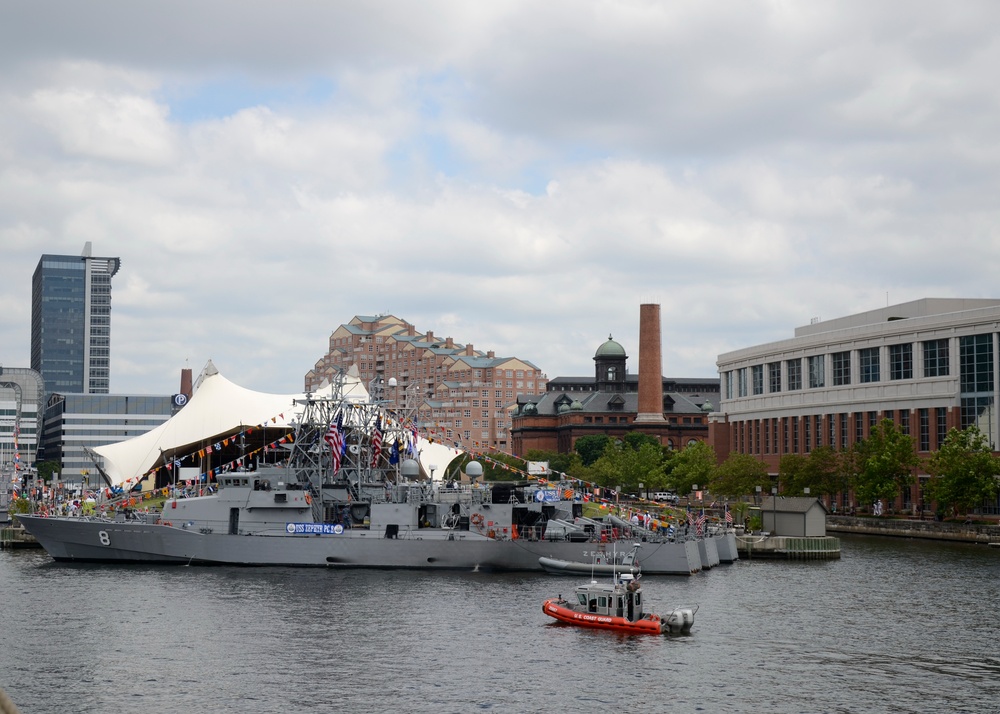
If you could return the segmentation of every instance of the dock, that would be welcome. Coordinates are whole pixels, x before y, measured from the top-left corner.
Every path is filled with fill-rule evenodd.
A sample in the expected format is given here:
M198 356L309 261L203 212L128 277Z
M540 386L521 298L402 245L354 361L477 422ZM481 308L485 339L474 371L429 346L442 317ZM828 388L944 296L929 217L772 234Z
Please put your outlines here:
M740 557L750 560L757 558L789 560L822 560L839 559L841 555L840 538L829 536L798 537L761 534L736 535L737 548Z
M7 525L0 529L0 549L31 548L40 548L41 546L34 537L27 533L25 529L21 527L15 527Z

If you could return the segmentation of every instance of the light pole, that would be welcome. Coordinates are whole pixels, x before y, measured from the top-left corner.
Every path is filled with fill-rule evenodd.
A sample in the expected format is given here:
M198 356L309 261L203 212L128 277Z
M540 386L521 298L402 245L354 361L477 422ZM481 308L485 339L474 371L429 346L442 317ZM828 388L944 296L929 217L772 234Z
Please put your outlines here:
M776 486L772 488L772 527L771 531L772 535L776 535L776 504L777 494L778 490Z

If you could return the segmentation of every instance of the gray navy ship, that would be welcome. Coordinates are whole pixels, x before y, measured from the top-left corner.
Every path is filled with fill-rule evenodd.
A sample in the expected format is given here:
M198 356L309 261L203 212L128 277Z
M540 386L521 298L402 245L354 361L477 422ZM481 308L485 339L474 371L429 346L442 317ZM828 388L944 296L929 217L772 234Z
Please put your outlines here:
M620 519L584 519L581 500L564 498L567 489L534 483L485 483L481 464L471 460L465 465L465 479L425 479L415 458L394 459L380 445L398 443L412 422L376 398L361 403L344 400L334 388L330 397L305 396L302 414L284 462L216 475L217 491L208 495L168 498L159 513L119 510L114 517L19 515L18 519L56 561L135 563L501 571L543 571L539 558L591 563L597 553L628 552L632 542L642 541L642 573L688 575L737 557L734 534L725 531L705 538L666 535L634 528Z

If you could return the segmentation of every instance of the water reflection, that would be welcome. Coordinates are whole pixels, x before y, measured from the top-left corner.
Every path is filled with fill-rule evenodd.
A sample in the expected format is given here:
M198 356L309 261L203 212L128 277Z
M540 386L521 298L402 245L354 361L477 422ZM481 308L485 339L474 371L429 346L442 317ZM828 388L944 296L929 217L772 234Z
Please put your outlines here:
M1000 553L983 547L854 537L844 539L841 561L798 563L744 561L689 578L646 578L646 603L653 612L691 603L701 606L690 637L633 636L561 626L540 612L543 599L571 589L576 579L545 576L262 568L141 567L58 565L36 551L0 553L0 627L5 645L0 652L0 683L26 712L181 712L394 711L423 712L601 710L625 706L636 711L904 712L993 710L1000 694L1000 665L995 646Z

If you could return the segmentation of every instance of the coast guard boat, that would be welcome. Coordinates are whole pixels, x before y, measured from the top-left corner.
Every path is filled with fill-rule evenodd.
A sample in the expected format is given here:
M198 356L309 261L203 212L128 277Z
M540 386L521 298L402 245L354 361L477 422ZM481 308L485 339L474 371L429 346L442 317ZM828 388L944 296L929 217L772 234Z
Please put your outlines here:
M581 627L605 629L632 634L687 634L691 631L698 606L676 608L664 616L645 612L639 573L623 572L612 574L610 581L602 582L591 580L576 587L572 598L568 600L558 597L545 600L542 607L544 613L562 623ZM635 556L640 544L635 544L630 552L629 564L635 562Z

